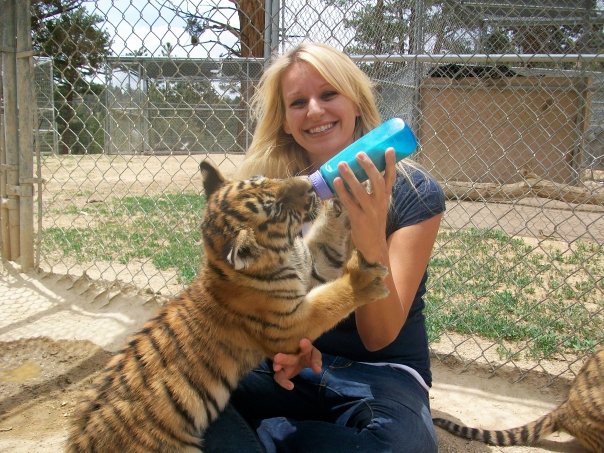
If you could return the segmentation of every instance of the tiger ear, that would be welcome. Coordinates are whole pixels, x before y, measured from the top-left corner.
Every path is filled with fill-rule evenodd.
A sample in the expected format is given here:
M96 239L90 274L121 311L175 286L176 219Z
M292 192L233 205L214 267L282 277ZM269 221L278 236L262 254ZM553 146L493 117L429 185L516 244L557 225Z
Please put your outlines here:
M213 193L227 181L210 160L205 160L201 162L199 167L202 174L204 190L207 197L209 197Z
M261 247L259 245L256 241L252 230L245 229L238 232L234 239L226 244L223 250L223 259L233 266L234 270L241 270L250 266L257 258L260 254Z

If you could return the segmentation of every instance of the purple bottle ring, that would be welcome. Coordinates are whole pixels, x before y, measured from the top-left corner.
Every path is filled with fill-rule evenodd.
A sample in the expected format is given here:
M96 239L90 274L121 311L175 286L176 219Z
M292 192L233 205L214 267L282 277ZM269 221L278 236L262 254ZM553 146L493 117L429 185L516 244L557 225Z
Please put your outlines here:
M334 195L333 193L319 171L317 171L308 176L316 192L321 199L325 200L333 197Z

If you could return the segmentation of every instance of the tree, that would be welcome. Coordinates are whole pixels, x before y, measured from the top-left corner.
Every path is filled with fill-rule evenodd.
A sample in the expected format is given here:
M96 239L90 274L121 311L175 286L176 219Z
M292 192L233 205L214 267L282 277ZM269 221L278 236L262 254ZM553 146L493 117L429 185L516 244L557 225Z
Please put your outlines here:
M344 19L344 26L354 31L354 39L345 47L345 51L351 54L376 54L397 55L410 54L416 51L416 46L414 33L419 17L415 7L416 2L408 0L378 0L369 4L362 4L355 0L326 0L327 5L336 5L349 11L349 17ZM435 43L434 48L442 49L453 44L453 36L460 43L465 42L449 30L457 23L453 17L447 17L445 21L443 16L449 2L443 1L426 0L424 4L426 9L423 17L425 36L424 42ZM364 63L361 67L375 79L382 79L404 67L405 63L381 62ZM419 47L423 49L424 43L418 43Z
M43 26L44 22L56 16L74 11L82 6L85 0L31 0L31 10L32 8L31 20L32 30L35 32L40 30Z
M190 13L174 8L175 13L185 20L187 24L186 29L190 35L192 44L211 44L220 46L225 50L224 57L263 58L264 54L265 6L264 0L229 0L235 7L217 4L202 12ZM239 82L241 116L239 120L239 128L236 140L240 149L245 149L246 137L248 133L244 125L250 125L249 103L254 90L254 83L244 75ZM226 40L219 38L224 33L228 33L236 38L235 45L228 45ZM228 21L236 12L239 22L239 28L232 26ZM203 35L207 31L212 31L217 40Z
M520 6L500 4L496 15L490 17L485 5L443 0L426 0L424 4L423 28L424 40L419 46L420 52L433 53L483 53L558 54L577 52L601 53L604 49L603 18L598 13L595 0L584 2L584 6L578 6L575 15L583 15L584 24L577 24L575 17L566 25L561 17L555 22L548 23L548 16L554 13L546 9L535 10L532 22L520 15ZM379 0L357 7L357 0L325 0L328 5L336 4L351 11L350 17L344 20L345 26L355 32L353 42L346 47L348 52L360 54L401 54L414 52L414 25L417 21L414 0ZM388 73L388 68L381 64L373 64L373 70L382 76Z
M265 11L264 0L229 0L235 7L227 6L218 4L210 7L205 11L192 13L175 8L171 9L187 22L186 31L190 34L192 44L212 44L222 47L225 51L224 57L253 57L262 58L264 54ZM219 38L222 33L229 33L237 39L234 45L228 45L225 40ZM239 20L239 28L232 26L228 20L236 13ZM203 36L206 31L212 31L217 39Z
M162 45L162 50L161 52L162 56L170 57L174 49L173 45L169 42L166 42L166 43Z
M76 116L75 101L88 93L97 91L101 88L91 82L92 76L96 74L109 54L111 42L108 34L97 26L103 19L99 16L89 14L82 6L82 1L41 0L33 4L32 32L34 49L41 55L52 59L55 71L54 76L57 86L57 98L63 101L59 109L59 131L61 135L61 153L70 153L78 140L78 134L83 126Z

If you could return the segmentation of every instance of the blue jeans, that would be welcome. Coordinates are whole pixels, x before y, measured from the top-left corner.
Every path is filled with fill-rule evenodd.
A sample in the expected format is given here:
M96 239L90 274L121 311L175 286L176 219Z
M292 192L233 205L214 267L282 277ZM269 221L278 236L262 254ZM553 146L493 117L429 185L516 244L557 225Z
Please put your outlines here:
M428 394L412 376L404 371L385 366L376 367L323 353L323 370L317 374L306 368L294 380L295 388L291 391L283 389L274 382L270 365L264 363L245 377L231 400L236 411L230 408L207 430L204 449L205 453L290 452L302 453L321 452L331 453L344 452L437 452L437 440L430 413Z

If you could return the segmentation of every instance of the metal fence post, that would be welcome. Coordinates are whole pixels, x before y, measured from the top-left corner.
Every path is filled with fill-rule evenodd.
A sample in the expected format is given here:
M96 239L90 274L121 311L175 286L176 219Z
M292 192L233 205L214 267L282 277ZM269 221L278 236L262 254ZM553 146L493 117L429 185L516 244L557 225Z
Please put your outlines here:
M33 217L34 176L33 171L34 145L34 116L36 105L33 89L33 55L31 31L30 6L30 0L21 0L18 4L15 0L17 30L16 37L17 48L16 61L16 71L18 87L17 97L19 118L19 183L20 221L20 263L24 271L32 270L34 264L33 244L34 240Z
M6 154L4 130L4 101L0 102L0 255L3 259L7 259L9 255L8 228L8 223L6 189ZM3 74L4 52L3 48L0 48L0 100L4 100L3 89ZM2 30L6 28L4 23L6 20L5 16L0 16L0 22ZM2 37L0 34L0 43L2 43ZM0 7L3 5L0 2Z
M3 12L2 52L4 107L4 152L1 163L2 173L7 175L1 180L2 214L1 224L3 251L3 258L10 260L19 260L23 271L30 270L33 266L33 144L34 125L33 118L34 111L32 58L33 54L30 27L30 1L2 0L0 4Z
M280 0L265 0L265 19L264 42L264 56L266 64L267 64L271 61L273 56L278 52L280 41L279 25L280 13Z
M424 25L423 21L425 8L423 0L415 0L415 19L413 22L413 47L411 50L415 56L425 53L424 44ZM414 86L413 102L411 119L414 130L418 130L420 118L420 86L423 74L423 63L414 58L412 62Z
M17 118L18 114L17 97L16 60L15 62L16 48L15 0L1 0L0 7L3 12L2 41L4 112L4 154L1 165L3 177L2 186L2 220L3 246L3 257L8 260L15 260L20 255L19 225L19 205L16 190L18 183L18 129Z

